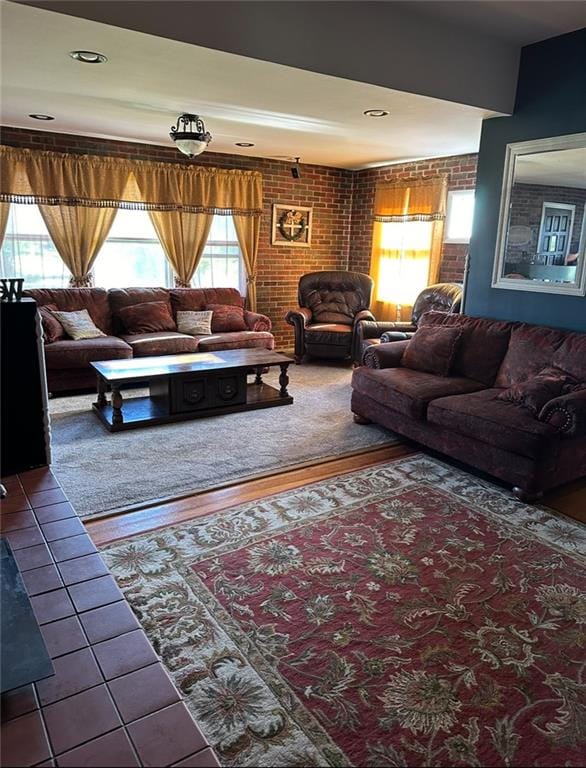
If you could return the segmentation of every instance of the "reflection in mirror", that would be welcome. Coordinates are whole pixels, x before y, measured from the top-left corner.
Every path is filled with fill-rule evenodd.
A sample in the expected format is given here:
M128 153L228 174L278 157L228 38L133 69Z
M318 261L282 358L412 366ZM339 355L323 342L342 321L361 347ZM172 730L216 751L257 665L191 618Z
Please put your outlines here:
M580 143L576 136L514 145L508 156L508 183L503 190L504 197L501 212L500 233L497 264L493 286L519 289L584 294L586 183L586 135L582 146L536 151L540 143L551 146L569 139L572 144Z

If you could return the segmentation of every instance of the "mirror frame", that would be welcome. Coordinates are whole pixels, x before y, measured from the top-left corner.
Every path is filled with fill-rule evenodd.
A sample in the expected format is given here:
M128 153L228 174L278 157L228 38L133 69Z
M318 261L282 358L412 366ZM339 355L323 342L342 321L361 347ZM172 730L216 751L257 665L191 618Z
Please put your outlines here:
M493 274L491 286L494 288L582 296L586 295L586 211L583 220L578 251L579 255L576 270L576 278L574 283L554 283L545 281L508 278L502 277L502 271L504 266L510 207L510 200L516 161L519 156L566 149L586 148L586 133L575 134L507 144L506 150L497 235Z

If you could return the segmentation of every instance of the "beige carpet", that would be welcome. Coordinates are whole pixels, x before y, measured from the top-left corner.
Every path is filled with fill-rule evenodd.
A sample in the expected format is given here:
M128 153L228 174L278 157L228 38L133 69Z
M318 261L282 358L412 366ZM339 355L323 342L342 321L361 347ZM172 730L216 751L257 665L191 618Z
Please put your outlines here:
M294 398L293 405L207 418L116 433L108 433L91 409L95 395L60 397L50 400L53 462L52 468L77 511L83 517L100 516L155 500L172 498L332 457L338 457L397 442L393 434L374 425L362 426L354 424L349 406L351 370L348 366L306 364L290 368L290 392ZM272 371L264 379L276 387L278 373Z

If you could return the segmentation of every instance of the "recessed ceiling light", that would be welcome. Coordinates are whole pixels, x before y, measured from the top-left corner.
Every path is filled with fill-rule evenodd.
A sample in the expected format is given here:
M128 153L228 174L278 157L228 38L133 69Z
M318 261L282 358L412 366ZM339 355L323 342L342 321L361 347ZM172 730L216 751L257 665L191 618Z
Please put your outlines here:
M107 61L107 57L104 55L98 52L89 51L85 50L76 50L69 53L70 57L74 59L83 63L96 64L103 63Z
M256 144L249 142L236 142L235 144L236 146L248 148L256 146L254 145Z
M35 113L27 115L31 118L36 119L34 120L49 121L56 119L52 116L44 114L36 114Z
M362 113L366 116L373 117L382 117L387 116L389 115L389 111L380 109L369 109L365 111Z

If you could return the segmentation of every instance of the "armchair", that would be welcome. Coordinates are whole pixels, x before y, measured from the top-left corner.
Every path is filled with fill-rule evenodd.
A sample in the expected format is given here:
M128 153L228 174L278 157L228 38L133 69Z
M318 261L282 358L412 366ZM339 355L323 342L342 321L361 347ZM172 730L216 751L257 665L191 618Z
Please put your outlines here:
M356 272L332 271L325 271L306 274L299 280L298 295L299 307L288 312L284 320L294 328L295 340L294 360L299 364L305 355L330 358L354 358L358 353L356 347L356 328L361 321L374 321L374 317L368 309L372 293L373 281L368 275Z
M414 304L410 322L374 321L360 321L356 329L356 336L354 361L360 365L363 356L367 349L382 342L399 341L411 338L417 329L420 318L426 312L433 310L449 313L457 313L461 312L462 286L456 283L439 283L427 287L418 296Z

